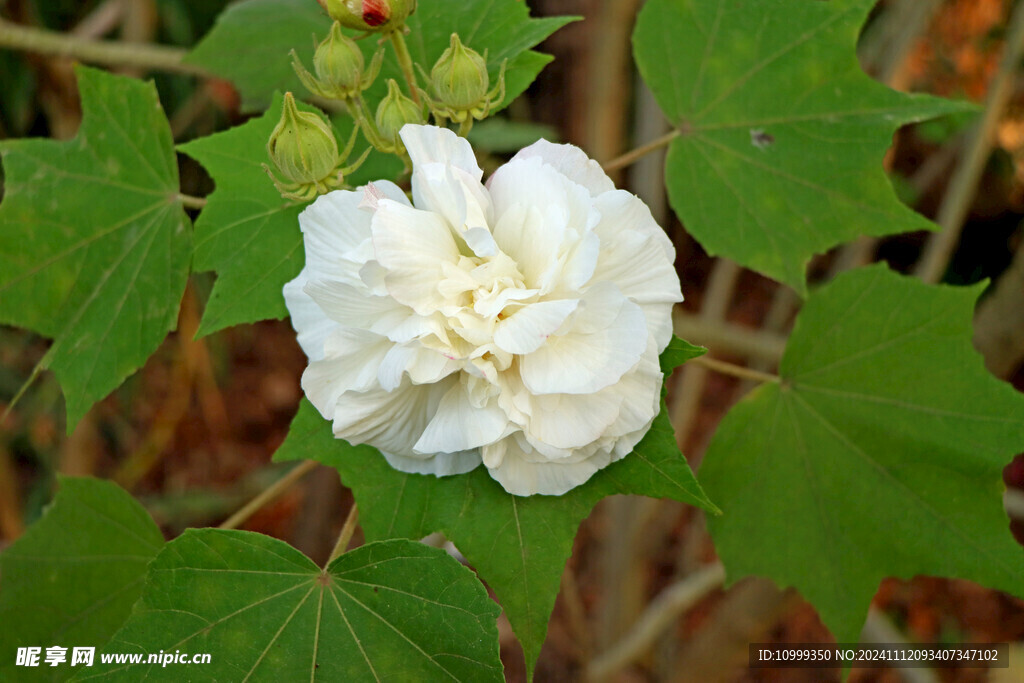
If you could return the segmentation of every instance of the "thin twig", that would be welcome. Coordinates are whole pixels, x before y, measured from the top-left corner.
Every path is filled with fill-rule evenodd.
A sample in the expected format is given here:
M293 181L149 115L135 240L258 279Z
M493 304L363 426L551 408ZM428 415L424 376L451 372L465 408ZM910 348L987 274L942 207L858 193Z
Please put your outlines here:
M294 467L286 474L256 496L248 503L222 523L218 528L225 529L235 529L246 522L253 514L287 490L305 475L317 467L319 463L312 460L307 460Z
M743 379L748 379L758 381L764 383L778 383L781 381L779 376L774 374L755 370L704 356L691 359L687 362L701 365L713 371Z
M925 282L934 283L941 279L960 239L961 232L990 152L996 127L1013 91L1014 82L1024 50L1024 3L1017 3L1011 18L1011 25L999 69L991 84L983 116L972 131L966 149L966 156L957 167L937 216L937 222L942 228L941 232L932 235L914 272Z
M673 315L673 326L676 335L692 343L712 347L727 354L762 360L771 363L778 363L785 349L786 338L780 334L763 329L757 329L726 321L712 319L693 314L677 309Z
M588 665L585 678L591 681L602 680L629 664L634 658L646 651L665 629L669 627L679 616L724 583L725 571L721 563L715 563L692 574L663 590L650 604L626 635Z
M211 73L198 66L184 63L183 59L187 53L185 49L161 45L95 40L22 25L0 19L0 48L4 48L48 55L68 57L86 62L111 66L130 66L211 78Z
M329 566L334 560L341 556L345 552L354 533L358 522L358 507L356 503L353 503L349 511L344 523L338 539L333 550L330 555L325 567Z
M668 145L677 137L681 134L678 129L674 129L664 135L619 156L603 164L602 165L605 171L613 171L631 164L646 155Z

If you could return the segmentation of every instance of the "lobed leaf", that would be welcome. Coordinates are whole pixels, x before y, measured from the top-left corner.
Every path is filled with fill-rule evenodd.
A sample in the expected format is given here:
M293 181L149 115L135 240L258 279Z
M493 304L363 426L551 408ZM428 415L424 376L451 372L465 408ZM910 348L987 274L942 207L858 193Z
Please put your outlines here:
M1002 503L1002 469L1024 446L1024 396L989 375L971 344L971 316L980 288L931 287L878 266L849 272L811 295L799 317L781 364L781 385L762 385L729 412L716 433L701 466L702 483L726 513L707 522L731 582L747 574L767 575L781 585L794 586L813 603L839 642L856 642L880 579L925 574L968 579L1024 597L1024 552L1012 538Z
M204 336L233 325L288 316L282 293L283 285L298 275L304 264L303 241L297 218L307 204L283 199L262 166L269 163L267 142L280 118L283 98L277 93L270 108L261 116L223 132L194 140L179 146L180 150L200 162L212 177L216 185L195 225L195 269L217 271L217 278L204 312L198 335ZM394 178L401 168L395 157L374 152L363 165L347 182L358 184L372 178ZM337 136L342 146L351 131L351 119L341 120ZM355 150L351 158L357 159L364 148ZM299 103L300 110L311 111L312 107Z
M3 578L0 599L0 680L22 680L29 670L15 666L17 647L41 647L41 661L48 646L68 647L68 663L73 647L101 647L127 619L133 605L141 593L146 567L164 544L162 533L139 503L121 488L106 480L62 477L56 497L40 519L0 555L0 574ZM78 671L67 663L37 671L40 680L62 681Z
M82 672L77 680L137 680L178 681L186 679L268 681L458 680L503 681L495 619L499 611L473 574L443 551L402 539L368 544L341 555L324 570L286 543L257 533L211 529L191 529L167 545L150 566L142 599L131 617L112 639L103 652L147 655L151 653L210 653L209 664L100 664Z
M869 78L860 68L854 51L861 26L876 0L748 0L650 0L640 13L633 37L635 57L643 77L678 134L667 151L666 178L670 202L687 229L712 256L720 254L805 293L805 268L811 256L861 235L883 235L937 227L899 202L880 164L896 129L906 123L974 108L970 104L896 92Z
M698 484L679 449L664 407L646 436L629 456L597 473L589 482L561 496L516 497L507 492L480 467L467 474L442 478L394 471L374 447L354 446L333 437L329 423L304 399L287 437L273 458L278 461L312 459L338 469L345 484L352 489L360 508L363 526L368 538L421 538L435 531L444 532L494 590L524 648L528 669L532 671L544 639L563 571L578 526L600 499L616 493L668 497L718 512ZM675 341L663 357L663 364L700 354L684 342Z
M0 208L0 322L22 326L54 340L41 365L54 371L65 394L68 432L94 403L108 394L143 364L174 326L189 270L192 237L179 195L178 171L169 127L152 84L80 66L76 68L84 118L74 140L7 140L0 143L5 175L5 193Z

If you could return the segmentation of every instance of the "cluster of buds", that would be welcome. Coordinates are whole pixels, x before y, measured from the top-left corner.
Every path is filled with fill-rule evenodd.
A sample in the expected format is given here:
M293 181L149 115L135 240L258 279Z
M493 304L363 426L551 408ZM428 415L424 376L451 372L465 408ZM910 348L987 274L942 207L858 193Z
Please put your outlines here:
M293 67L304 86L313 94L332 99L347 100L357 96L372 85L380 70L383 58L383 50L378 50L372 59L369 68L366 68L363 54L356 42L342 32L340 23L336 21L326 39L317 46L313 60L315 76L305 69L294 50L292 51Z
M505 72L506 62L502 63L497 85L491 90L487 68L486 55L482 56L474 50L463 45L458 35L453 33L450 40L450 44L432 68L430 80L433 93L424 93L433 114L440 119L449 119L459 123L464 123L471 119L481 120L487 116L493 108L505 99Z
M281 119L270 136L267 146L267 152L280 174L280 178L264 163L264 168L283 197L300 201L309 201L317 195L345 187L344 178L362 164L370 150L366 150L353 164L345 164L354 146L358 129L354 131L344 149L340 153L331 125L317 113L300 111L291 93L285 93Z
M370 32L389 33L403 28L406 20L416 7L416 0L318 0L333 20L348 28Z

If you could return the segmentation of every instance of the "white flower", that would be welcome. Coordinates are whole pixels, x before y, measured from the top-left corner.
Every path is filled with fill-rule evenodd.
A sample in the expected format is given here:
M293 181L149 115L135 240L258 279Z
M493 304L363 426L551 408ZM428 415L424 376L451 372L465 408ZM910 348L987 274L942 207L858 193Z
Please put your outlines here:
M682 298L671 243L638 197L615 188L599 166L576 147L540 141L524 149L491 176L486 186L469 144L444 128L406 125L401 134L413 162L412 205L398 186L383 180L356 191L335 191L321 197L300 215L307 265L283 290L299 341L311 361L302 378L303 390L341 439L376 446L397 470L442 476L466 472L483 463L494 478L513 495L561 494L588 480L595 472L629 453L649 428L660 407L661 374L657 357L671 338L671 307Z

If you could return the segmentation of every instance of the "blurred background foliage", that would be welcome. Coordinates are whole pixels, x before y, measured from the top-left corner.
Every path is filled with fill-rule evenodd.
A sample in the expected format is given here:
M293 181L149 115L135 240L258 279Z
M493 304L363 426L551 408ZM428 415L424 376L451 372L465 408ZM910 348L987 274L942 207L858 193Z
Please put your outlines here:
M268 321L193 340L213 276L194 273L174 332L142 370L91 411L66 437L59 386L47 372L38 377L0 427L0 549L19 536L52 496L56 473L111 478L138 497L170 538L190 526L216 525L284 471L268 464L300 400L299 378L306 362L287 321ZM837 671L745 669L748 641L819 642L829 638L812 608L766 581L748 580L723 591L720 574L708 573L699 594L664 607L674 588L716 559L699 511L668 501L618 497L603 502L580 529L536 674L538 681L609 677L621 681L798 681L839 680ZM577 14L586 18L555 33L539 49L557 57L528 92L497 119L474 129L474 144L489 152L485 167L540 136L576 143L603 162L667 131L667 124L632 67L630 34L641 0L530 0L534 15ZM1018 67L983 150L987 159L944 281L958 285L991 279L990 294L979 304L975 342L993 373L1024 390L1024 74ZM861 36L861 60L866 71L894 88L986 102L996 79L1013 4L1010 0L882 0ZM678 314L677 333L729 360L768 370L776 363L798 303L787 288L703 252L667 208L659 153L612 174L616 182L641 196L676 243L685 301ZM919 577L884 581L864 636L885 641L1024 643L1024 602L964 581ZM8 0L0 3L0 19L86 38L191 47L208 31L227 0ZM73 137L81 120L71 60L0 49L0 137ZM935 218L947 195L950 179L967 154L976 117L951 117L900 130L885 162L899 196L923 214ZM321 466L249 520L246 528L287 540L319 563L325 560L352 498L333 471ZM228 82L120 67L114 71L155 80L177 143L243 123L237 95ZM748 386L689 365L670 382L670 407L679 442L696 470L716 422ZM863 240L818 257L811 266L811 282L825 280L838 269L881 259L909 273L920 256L926 235L911 234L880 240ZM6 408L46 351L47 342L20 330L0 326L0 408ZM853 670L853 681L986 681L986 671ZM1024 458L1006 466L1011 529L1024 539ZM211 192L211 181L197 164L180 154L183 192L201 196ZM616 650L637 620L663 616L663 625L624 657ZM502 624L502 647L509 680L523 680L521 657L507 623ZM1024 680L1020 644L1014 670L993 672L990 681Z

